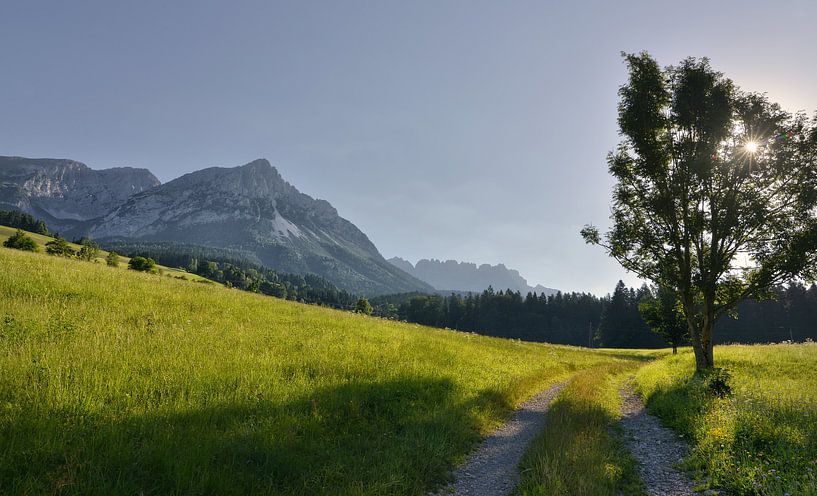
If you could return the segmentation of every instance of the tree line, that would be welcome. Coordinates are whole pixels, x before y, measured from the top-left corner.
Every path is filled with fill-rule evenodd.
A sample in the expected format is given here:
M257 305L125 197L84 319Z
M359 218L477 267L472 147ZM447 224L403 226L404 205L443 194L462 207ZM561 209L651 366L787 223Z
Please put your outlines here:
M18 211L12 211L0 210L0 225L16 228L38 234L50 235L45 222L29 214Z
M518 291L486 289L482 293L446 296L411 293L378 297L371 300L375 315L426 325L506 338L571 345L616 348L659 348L674 344L680 346L690 344L685 331L675 340L663 333L654 332L659 328L649 312L661 296L658 288L645 285L639 288L629 288L620 280L611 294L601 297L586 293L559 293L549 296L532 293L522 296ZM738 305L733 315L726 315L717 322L718 342L764 343L788 340L803 341L808 339L817 340L817 286L806 287L798 282L775 287L772 300L745 300Z

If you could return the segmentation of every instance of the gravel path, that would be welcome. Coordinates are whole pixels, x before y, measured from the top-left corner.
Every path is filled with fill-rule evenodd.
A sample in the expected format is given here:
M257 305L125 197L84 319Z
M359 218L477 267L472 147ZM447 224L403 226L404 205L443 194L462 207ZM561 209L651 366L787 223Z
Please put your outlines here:
M673 467L687 455L688 446L671 430L662 426L657 418L647 412L640 398L629 387L620 391L623 400L621 425L624 429L628 447L640 465L640 474L650 496L672 496L695 495L692 482L681 472Z
M469 459L454 472L454 482L436 493L440 495L454 495L505 496L514 489L518 481L518 467L522 456L528 444L544 427L545 415L552 400L565 385L557 384L530 399L517 410L512 419L487 437Z

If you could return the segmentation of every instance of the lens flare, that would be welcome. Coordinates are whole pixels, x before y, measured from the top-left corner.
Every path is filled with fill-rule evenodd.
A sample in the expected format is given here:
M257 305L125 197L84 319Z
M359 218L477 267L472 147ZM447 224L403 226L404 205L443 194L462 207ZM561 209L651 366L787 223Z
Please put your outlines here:
M750 141L745 144L745 149L748 153L753 154L754 154L758 151L759 145L756 141Z

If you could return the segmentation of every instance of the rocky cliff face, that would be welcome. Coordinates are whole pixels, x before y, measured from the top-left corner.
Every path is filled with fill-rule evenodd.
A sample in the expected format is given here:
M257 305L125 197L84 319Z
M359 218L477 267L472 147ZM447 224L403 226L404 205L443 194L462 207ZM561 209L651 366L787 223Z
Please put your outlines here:
M60 231L68 230L83 222L103 216L122 203L131 196L158 186L160 181L148 170L124 167L101 170L94 170L79 162L60 159L31 159L20 157L0 157L0 208L22 210L45 220L50 228Z
M326 201L314 199L302 193L283 179L276 169L266 160L257 160L243 166L234 168L210 168L188 174L165 184L134 195L92 226L88 234L97 239L124 238L151 241L170 241L224 248L232 248L254 252L265 266L282 272L319 274L345 290L371 295L399 292L433 290L430 286L397 269L385 260L364 233L344 218Z
M509 289L520 292L524 295L528 292L535 292L539 294L555 294L557 290L539 285L534 287L529 285L517 270L509 269L503 264L493 265L485 264L479 265L472 263L449 260L445 261L420 259L415 266L408 261L397 257L387 260L393 265L413 276L431 285L436 289L442 291L460 291L481 292L491 286L497 291Z

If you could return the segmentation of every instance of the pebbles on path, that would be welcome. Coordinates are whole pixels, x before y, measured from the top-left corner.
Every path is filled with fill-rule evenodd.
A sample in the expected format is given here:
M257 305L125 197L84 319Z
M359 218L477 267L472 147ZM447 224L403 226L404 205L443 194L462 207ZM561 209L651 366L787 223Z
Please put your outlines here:
M487 437L469 459L454 472L455 481L436 493L440 495L475 496L507 496L515 487L519 478L518 467L523 454L530 441L543 429L545 422L545 415L553 398L560 392L565 384L557 384L528 400L515 413L512 419Z
M641 399L628 387L620 391L623 400L621 424L625 432L627 445L640 466L640 473L648 494L652 496L672 496L695 495L693 483L680 471L674 467L688 454L688 445L671 430L662 426L657 418L647 412Z

